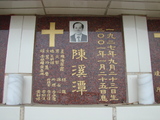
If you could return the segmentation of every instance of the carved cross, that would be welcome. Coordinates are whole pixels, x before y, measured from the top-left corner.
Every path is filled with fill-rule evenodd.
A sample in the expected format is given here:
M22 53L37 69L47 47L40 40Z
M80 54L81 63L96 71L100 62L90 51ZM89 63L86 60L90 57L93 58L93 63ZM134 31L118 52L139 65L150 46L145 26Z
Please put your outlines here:
M49 47L55 47L55 35L58 34L63 34L63 29L57 29L56 31L55 26L55 22L51 22L50 25L50 29L46 30L42 30L42 34L49 34Z

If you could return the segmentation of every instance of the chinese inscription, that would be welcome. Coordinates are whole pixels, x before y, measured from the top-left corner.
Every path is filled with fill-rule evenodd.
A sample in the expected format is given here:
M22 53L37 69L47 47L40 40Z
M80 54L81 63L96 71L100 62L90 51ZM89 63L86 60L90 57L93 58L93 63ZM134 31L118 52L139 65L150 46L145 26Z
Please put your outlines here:
M103 22L97 24L98 27L90 27L97 20L93 18L85 18L88 24L88 42L84 43L69 43L69 23L72 18L66 18L64 22L64 17L60 18L46 17L42 18L40 17L37 22L36 44L34 56L33 89L33 100L35 103L48 104L100 104L117 103L121 103L126 101L125 66L122 34L121 27L122 27L121 18L110 18L114 20L106 21L109 19L103 18ZM48 22L55 23L50 25L50 29L45 32ZM118 21L119 27L117 28L114 27L114 22ZM55 24L56 24L58 30L62 31L55 32ZM54 40L49 40L51 39L51 35L54 36ZM55 43L52 41L56 41L56 44L52 45L49 43ZM44 25L40 24L42 19ZM82 21L80 18L78 21ZM59 34L56 37L55 34ZM105 26L108 24L109 26ZM43 35L48 34L50 35Z

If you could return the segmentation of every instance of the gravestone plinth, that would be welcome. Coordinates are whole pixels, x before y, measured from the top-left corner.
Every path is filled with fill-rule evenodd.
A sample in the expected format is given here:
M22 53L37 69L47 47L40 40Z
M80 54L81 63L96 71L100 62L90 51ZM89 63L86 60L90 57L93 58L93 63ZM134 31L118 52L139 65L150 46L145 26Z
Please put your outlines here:
M33 102L41 104L109 104L122 103L126 101L126 78L124 49L124 45L122 31L122 17L54 17L38 16L36 26L36 37L34 53L33 76ZM83 34L80 38L87 38L82 41L71 40L70 36L74 34L74 23L79 22L84 24L83 29ZM81 37L86 36L88 37Z

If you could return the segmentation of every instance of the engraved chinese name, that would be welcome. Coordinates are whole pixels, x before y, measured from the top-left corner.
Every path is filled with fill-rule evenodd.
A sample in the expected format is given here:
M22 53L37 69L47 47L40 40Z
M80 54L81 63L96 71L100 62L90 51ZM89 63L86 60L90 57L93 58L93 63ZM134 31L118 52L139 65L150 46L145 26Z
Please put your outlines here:
M83 93L87 91L85 79L87 76L88 75L85 69L86 69L86 66L83 62L83 60L87 59L86 54L86 53L85 49L81 49L83 48L79 49L72 49L72 60L81 61L81 64L78 64L72 65L72 76L76 76L73 78L72 84L72 88L73 88L72 92L79 92L81 96L82 94L83 96ZM75 78L83 78L80 80Z

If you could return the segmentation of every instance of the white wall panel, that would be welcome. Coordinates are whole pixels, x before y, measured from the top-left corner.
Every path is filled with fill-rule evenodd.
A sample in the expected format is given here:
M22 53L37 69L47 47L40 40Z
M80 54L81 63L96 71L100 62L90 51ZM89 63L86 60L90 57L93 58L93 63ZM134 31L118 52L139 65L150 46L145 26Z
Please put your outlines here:
M113 120L112 115L112 108L110 107L77 107L71 107L67 106L67 107L62 106L60 107L25 107L25 116L24 120Z
M9 32L8 44L7 51L6 66L5 73L16 73L18 72L19 60L20 49L21 39L22 24L23 22L23 16L11 16L11 20Z
M23 94L23 102L21 103L26 104L31 104L32 88L32 76L24 76L24 81Z
M127 75L127 85L128 99L128 103L133 103L138 102L138 90L137 79L137 75Z
M125 48L126 58L126 62L127 72L139 72L139 66L138 51L137 40L136 31L135 20L134 16L123 16L123 22L124 34Z
M20 52L19 73L32 73L32 69L33 57L34 41L35 31L35 25L36 17L34 16L24 16L23 28L22 33L21 47Z
M0 120L20 120L20 107L12 107L0 106Z
M160 108L160 106L131 106L125 107L121 106L123 107L117 107L117 120L160 120L160 116L159 114Z
M137 16L135 17L136 21L137 35L138 44L139 58L140 68L140 72L151 72L151 64L150 53L149 42L147 28L146 17Z

